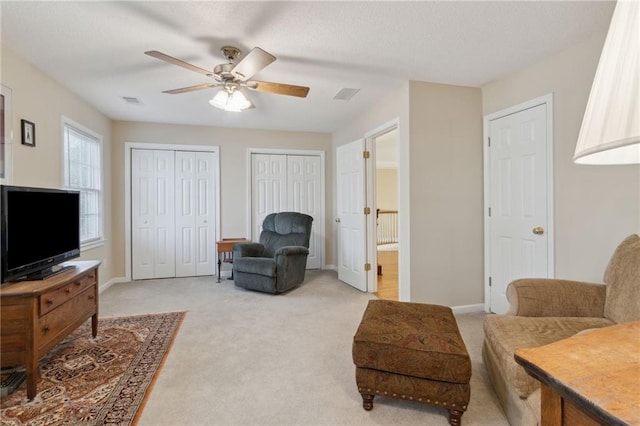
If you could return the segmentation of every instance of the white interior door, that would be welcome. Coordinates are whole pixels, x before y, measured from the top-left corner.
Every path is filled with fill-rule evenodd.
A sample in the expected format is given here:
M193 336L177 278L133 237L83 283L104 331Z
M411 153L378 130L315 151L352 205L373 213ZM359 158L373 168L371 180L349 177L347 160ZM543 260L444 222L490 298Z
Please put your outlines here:
M364 182L364 139L337 147L337 210L338 216L336 220L338 224L338 278L343 281L362 291L367 291L366 274L364 268L364 256L366 244L365 234L364 195L365 191Z
M548 257L548 226L549 220L548 215L547 124L547 104L542 104L489 121L490 146L488 150L490 179L489 201L490 211L489 222L490 230L489 243L490 311L501 314L508 310L509 304L506 298L506 288L513 279L528 277L548 277L550 271Z
M321 258L323 238L318 234L319 222L323 216L320 211L321 205L321 164L320 157L316 156L309 156L287 155L287 191L288 205L287 210L304 213L313 217L313 222L310 240L309 251L309 255L307 259L307 269L317 269L321 268Z
M159 278L175 276L174 197L174 151L154 151L133 149L132 154L132 273L133 279Z
M209 152L195 152L177 151L175 155L176 203L175 215L176 233L176 277L207 275L213 275L215 271L214 250L214 190L215 186L213 180L214 154Z

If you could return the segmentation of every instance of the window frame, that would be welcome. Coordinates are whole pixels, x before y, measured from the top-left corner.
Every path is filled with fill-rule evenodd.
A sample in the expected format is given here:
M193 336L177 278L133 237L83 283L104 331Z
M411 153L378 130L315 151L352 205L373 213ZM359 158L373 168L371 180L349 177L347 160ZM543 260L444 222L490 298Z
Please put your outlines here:
M102 246L105 242L104 225L105 221L104 200L104 153L103 136L92 130L67 117L63 116L61 129L62 137L62 177L64 189L78 190L78 188L70 187L67 182L69 163L67 154L67 129L69 128L78 133L96 141L98 145L98 177L99 181L98 196L98 237L81 242L81 252Z

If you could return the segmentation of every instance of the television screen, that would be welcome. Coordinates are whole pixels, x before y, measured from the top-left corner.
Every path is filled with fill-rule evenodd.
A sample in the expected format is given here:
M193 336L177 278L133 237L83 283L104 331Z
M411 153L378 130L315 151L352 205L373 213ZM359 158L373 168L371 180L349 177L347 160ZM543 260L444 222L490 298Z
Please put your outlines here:
M80 255L80 234L79 225L80 207L79 192L64 190L20 187L14 186L2 186L1 196L2 200L1 216L2 220L0 249L2 261L2 282L24 279L40 279L56 271L55 265Z

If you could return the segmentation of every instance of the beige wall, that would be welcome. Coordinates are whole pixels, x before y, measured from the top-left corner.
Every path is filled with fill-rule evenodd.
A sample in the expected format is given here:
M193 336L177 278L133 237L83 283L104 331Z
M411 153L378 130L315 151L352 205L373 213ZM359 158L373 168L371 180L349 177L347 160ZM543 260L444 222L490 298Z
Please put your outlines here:
M483 303L483 216L482 179L482 104L481 89L411 81L410 86L410 125L411 233L411 301L457 306Z
M103 162L105 173L103 181L105 216L104 224L106 241L103 246L83 252L81 258L99 260L103 262L100 268L100 280L102 285L115 276L112 268L111 255L111 212L109 207L112 203L110 181L108 172L111 167L111 122L106 116L2 45L0 81L12 90L13 115L12 119L13 135L13 185L59 188L63 187L63 164L62 115L103 136ZM25 119L34 123L36 127L36 148L21 145L20 119Z
M399 118L399 163L400 291L400 300L459 306L483 303L482 180L482 106L480 89L411 81L332 135L335 148L352 141L394 118Z
M397 169L378 168L376 171L376 207L383 210L398 210L398 176Z
M602 32L573 47L548 58L541 62L483 87L483 114L489 114L549 93L553 93L554 123L554 176L555 268L557 277L601 282L605 267L616 245L627 235L640 232L640 166L589 166L573 164L572 158L588 96L606 34Z
M112 173L114 228L114 271L122 277L125 272L124 243L125 239L124 198L125 191L124 164L124 147L127 142L164 144L207 145L220 146L221 224L221 237L247 236L248 213L247 208L248 189L247 178L247 148L313 150L325 152L325 179L326 193L325 216L325 230L331 230L332 192L332 161L331 138L329 134L318 133L244 129L116 121L113 126L112 156L113 160ZM325 263L330 263L333 256L331 234L325 231Z

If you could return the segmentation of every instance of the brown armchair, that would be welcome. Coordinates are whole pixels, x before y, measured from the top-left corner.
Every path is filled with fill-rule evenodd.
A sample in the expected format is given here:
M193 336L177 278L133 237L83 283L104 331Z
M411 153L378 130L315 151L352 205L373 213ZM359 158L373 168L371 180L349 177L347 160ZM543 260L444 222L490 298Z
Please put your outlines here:
M510 303L510 311L504 315L488 315L484 321L485 340L483 346L483 358L495 391L509 421L513 425L536 425L540 419L540 384L515 362L514 353L516 349L542 346L571 336L584 330L608 326L624 322L640 320L640 236L632 235L621 242L615 251L604 274L604 285L600 284L556 279L522 279L514 281L507 287L507 296Z

